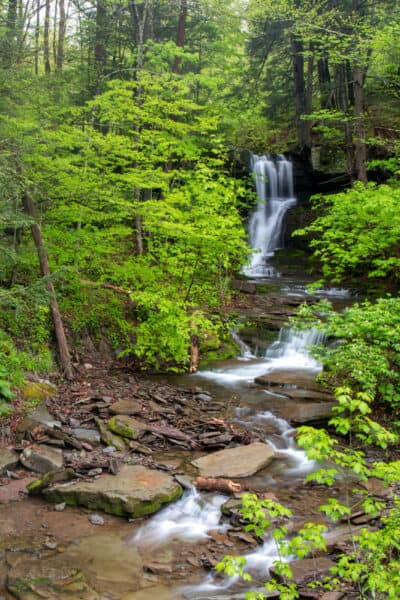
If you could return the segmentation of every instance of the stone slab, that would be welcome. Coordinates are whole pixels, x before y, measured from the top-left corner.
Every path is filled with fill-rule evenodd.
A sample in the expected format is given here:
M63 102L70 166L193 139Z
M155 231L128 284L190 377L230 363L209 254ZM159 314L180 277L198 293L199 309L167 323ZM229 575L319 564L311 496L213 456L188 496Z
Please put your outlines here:
M274 451L271 445L266 443L257 442L245 446L241 446L234 448L221 450L192 461L192 464L200 470L201 476L208 477L242 478L251 476L264 467L274 458Z
M20 462L27 468L33 471L41 473L61 469L63 465L63 454L60 449L42 444L37 444L24 449L20 456Z
M43 492L46 498L52 502L57 503L65 502L70 505L78 505L85 506L93 510L100 510L120 516L139 517L154 513L164 505L180 497L182 493L182 488L171 476L166 473L136 465L124 465L116 476L110 475L105 475L96 480L71 482L64 484L56 484Z
M112 414L121 415L126 415L143 414L143 408L137 401L128 399L126 400L120 400L111 405L109 409Z

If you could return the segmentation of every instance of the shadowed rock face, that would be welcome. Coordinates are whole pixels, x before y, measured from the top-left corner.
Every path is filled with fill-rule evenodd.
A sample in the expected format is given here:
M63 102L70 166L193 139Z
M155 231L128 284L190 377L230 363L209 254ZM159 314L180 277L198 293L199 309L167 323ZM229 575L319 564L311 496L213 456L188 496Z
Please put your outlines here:
M55 485L43 492L47 499L55 503L65 502L70 505L78 505L85 506L91 509L101 509L108 513L120 516L140 517L154 513L164 505L180 497L182 493L182 488L174 479L165 473L140 466L133 466L125 465L116 476L106 475L94 481L81 481Z
M208 477L216 477L239 478L247 477L252 475L267 465L274 458L274 450L270 444L257 442L246 446L241 446L216 452L192 461L192 464L199 469L201 476Z

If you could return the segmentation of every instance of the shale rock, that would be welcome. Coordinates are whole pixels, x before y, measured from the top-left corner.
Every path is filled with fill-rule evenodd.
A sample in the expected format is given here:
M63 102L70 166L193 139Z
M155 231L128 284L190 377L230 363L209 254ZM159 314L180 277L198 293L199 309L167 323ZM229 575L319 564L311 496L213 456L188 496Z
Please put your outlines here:
M116 476L110 475L105 475L96 480L71 482L64 484L57 484L45 490L44 494L47 499L55 503L65 502L69 505L78 505L85 506L93 510L101 509L106 512L120 516L139 517L154 513L164 505L180 497L182 493L182 488L174 479L165 473L140 466L124 465Z
M6 471L11 469L18 463L19 457L17 453L9 449L5 448L0 448L0 476L3 476L6 472Z
M110 412L116 415L127 415L142 414L143 410L142 406L134 400L125 399L127 400L120 400L113 404L109 408Z
M34 445L24 449L24 450L20 456L20 462L28 469L41 473L47 473L45 472L61 469L63 465L63 455L60 449L44 445Z
M202 457L196 460L191 463L200 470L201 477L215 477L238 478L249 477L267 465L274 458L274 450L270 444L257 442L248 445L222 450Z
M124 440L120 436L115 434L111 432L108 428L100 419L96 419L95 421L98 427L100 432L101 440L109 447L114 447L115 450L122 451L126 450L126 444Z
M146 430L145 424L141 423L135 419L126 415L117 415L111 418L108 423L109 428L112 432L121 436L125 438L134 439L138 439Z
M83 442L89 443L93 446L99 445L101 441L100 435L98 431L93 429L79 428L80 427L72 429L72 434L78 441Z

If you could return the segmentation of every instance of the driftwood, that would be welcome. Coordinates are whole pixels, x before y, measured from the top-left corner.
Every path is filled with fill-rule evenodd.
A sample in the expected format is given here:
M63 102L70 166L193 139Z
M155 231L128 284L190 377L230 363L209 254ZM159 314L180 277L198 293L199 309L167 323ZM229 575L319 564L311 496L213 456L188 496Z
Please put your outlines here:
M236 483L228 479L216 478L211 478L199 477L193 481L193 484L199 489L210 491L216 491L232 493L242 493L242 486L238 483Z

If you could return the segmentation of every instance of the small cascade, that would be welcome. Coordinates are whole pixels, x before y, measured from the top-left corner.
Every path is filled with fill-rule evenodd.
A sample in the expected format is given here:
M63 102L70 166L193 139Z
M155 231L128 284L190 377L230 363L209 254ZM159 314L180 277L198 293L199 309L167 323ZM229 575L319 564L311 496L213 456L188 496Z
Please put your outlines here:
M137 545L154 547L162 545L175 539L195 542L209 538L208 531L224 531L225 527L220 524L221 513L219 508L228 498L220 494L200 494L194 487L184 493L183 497L178 501L170 505L159 512L136 532L133 540Z
M268 258L272 257L277 249L282 247L282 237L283 219L288 209L296 203L293 187L293 164L280 154L275 160L269 155L252 155L251 168L255 178L255 184L258 197L258 204L257 208L251 217L249 226L250 244L254 250L252 256L250 264L244 268L244 274L250 277L267 277L279 275L268 262Z
M239 357L238 356L238 360L248 360L252 358L255 358L255 356L248 345L244 342L233 328L232 328L230 332L232 338L239 348L241 353Z
M315 328L298 331L292 328L281 328L277 342L273 342L266 352L266 358L272 360L275 369L280 368L290 369L314 370L319 370L321 365L311 356L310 351L312 346L323 344L326 338L324 332Z

